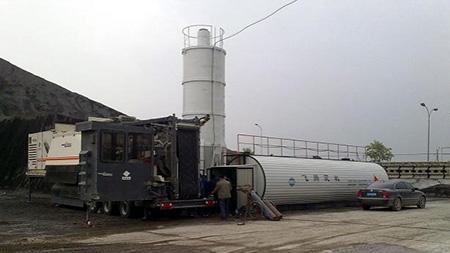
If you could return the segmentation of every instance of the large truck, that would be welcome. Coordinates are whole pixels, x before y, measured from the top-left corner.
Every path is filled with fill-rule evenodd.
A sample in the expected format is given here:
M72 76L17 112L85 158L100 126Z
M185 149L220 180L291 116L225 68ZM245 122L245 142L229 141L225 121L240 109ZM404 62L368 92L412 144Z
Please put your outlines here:
M100 207L106 215L118 212L121 216L130 217L139 209L144 209L144 216L150 210L161 210L209 207L215 205L215 200L201 195L199 181L199 129L209 118L183 120L171 116L152 120L114 119L93 119L75 124L75 128L29 134L29 153L37 146L48 146L48 152L29 157L29 174L43 174L48 182L52 184L52 201L56 204L82 207L86 206L93 211ZM46 134L50 135L45 138L37 138ZM33 165L39 163L39 168Z

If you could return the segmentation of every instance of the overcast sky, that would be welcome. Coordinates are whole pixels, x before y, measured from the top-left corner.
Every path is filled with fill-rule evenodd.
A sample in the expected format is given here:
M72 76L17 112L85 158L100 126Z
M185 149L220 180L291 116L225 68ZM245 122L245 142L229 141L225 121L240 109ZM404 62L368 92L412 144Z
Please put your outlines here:
M427 115L420 102L440 109L432 115L431 150L450 144L450 0L429 0L425 1L387 0L368 1L356 0L310 0L297 2L266 21L225 42L224 47L227 51L226 66L226 140L229 147L236 148L236 133L260 134L254 123L259 123L266 135L365 145L376 139L393 148L394 153L426 152ZM163 116L175 113L180 116L182 111L182 61L181 50L183 43L182 28L191 24L211 24L223 27L228 35L269 13L288 1L272 0L262 1L234 0L126 1L0 0L0 57L50 81L140 119Z

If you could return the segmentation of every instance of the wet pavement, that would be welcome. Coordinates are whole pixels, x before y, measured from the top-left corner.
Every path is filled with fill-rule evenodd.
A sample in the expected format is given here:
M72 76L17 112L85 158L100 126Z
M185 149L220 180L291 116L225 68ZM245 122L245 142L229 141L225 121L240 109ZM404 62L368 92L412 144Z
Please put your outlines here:
M28 202L24 192L0 192L0 252L153 252L157 250L167 252L285 252L359 253L366 252L372 253L391 252L401 253L405 252L450 252L450 199L430 200L426 209L408 208L399 212L393 212L387 209L379 209L364 211L354 207L331 209L289 211L284 213L284 220L277 222L260 219L248 221L246 225L237 225L238 221L231 219L223 223L216 217L200 217L160 218L144 221L100 214L92 215L93 226L89 227L84 223L85 212L80 209L52 206L48 194L34 194L32 202Z

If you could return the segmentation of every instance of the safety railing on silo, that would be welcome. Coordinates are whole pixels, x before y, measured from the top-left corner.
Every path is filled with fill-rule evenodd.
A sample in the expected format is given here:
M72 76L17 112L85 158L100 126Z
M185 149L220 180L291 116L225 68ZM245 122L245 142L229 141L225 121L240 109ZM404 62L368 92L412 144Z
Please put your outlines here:
M204 24L197 24L195 25L191 25L184 28L183 28L182 32L184 36L184 46L185 48L198 45L198 39L197 34L200 29L207 29L210 33L211 37L210 38L210 45L218 47L223 48L223 40L225 31L222 28Z
M237 134L237 148L239 152L249 152L256 155L274 156L289 157L310 158L337 159L345 159L359 161L367 161L366 151L366 147L362 146L347 144L342 144L326 142L296 139L267 136L244 134Z

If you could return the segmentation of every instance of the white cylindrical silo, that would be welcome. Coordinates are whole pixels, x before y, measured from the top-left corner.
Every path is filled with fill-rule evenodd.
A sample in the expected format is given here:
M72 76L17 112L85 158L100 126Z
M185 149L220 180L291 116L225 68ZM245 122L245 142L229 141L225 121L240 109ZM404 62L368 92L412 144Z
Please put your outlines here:
M200 130L200 140L201 146L200 151L201 169L215 165L220 164L222 159L222 153L225 147L225 59L226 51L221 47L223 31L221 28L218 36L216 30L210 26L191 26L184 29L185 39L185 47L182 51L183 59L183 113L182 115L184 119L200 118L210 114L210 119ZM195 31L191 35L191 30Z

